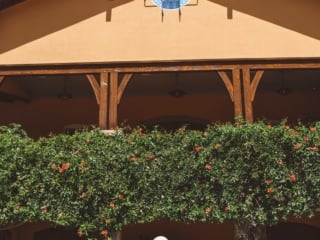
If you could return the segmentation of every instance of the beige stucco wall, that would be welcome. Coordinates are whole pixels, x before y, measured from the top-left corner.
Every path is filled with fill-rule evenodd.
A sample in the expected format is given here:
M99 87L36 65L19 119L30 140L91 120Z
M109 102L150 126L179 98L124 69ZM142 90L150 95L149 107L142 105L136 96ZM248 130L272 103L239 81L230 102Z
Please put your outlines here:
M252 59L320 57L320 5L318 0L303 1L299 0L270 0L244 0L240 1L232 0L199 0L197 6L189 6L182 8L181 21L177 11L165 12L163 22L161 18L161 10L155 7L145 7L142 0L29 0L0 12L0 65L7 64L69 63L90 62L135 61L179 60L200 59ZM151 5L151 0L147 0L147 5Z

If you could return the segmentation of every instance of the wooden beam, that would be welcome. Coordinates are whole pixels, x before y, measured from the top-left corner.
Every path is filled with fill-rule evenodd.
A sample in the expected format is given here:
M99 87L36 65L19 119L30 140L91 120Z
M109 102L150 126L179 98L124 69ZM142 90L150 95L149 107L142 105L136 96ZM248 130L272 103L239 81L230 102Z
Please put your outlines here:
M102 129L107 129L107 120L108 96L108 88L109 90L108 82L108 72L101 72L100 75L100 90L99 97L100 95L99 102L100 102L99 107L99 127Z
M120 72L136 73L139 72L163 72L186 71L201 71L224 70L230 70L236 67L240 67L240 65L228 64L216 64L198 65L196 64L192 65L188 64L184 65L176 65L173 62L172 65L166 66L167 65L159 66L140 66L126 67L128 66L120 67L96 67L98 68L91 67L73 68L75 67L65 68L58 68L36 69L36 67L29 69L0 69L0 75L8 76L13 75L49 75L85 74L91 74L103 72L113 72L111 71Z
M251 98L252 100L252 95L250 79L250 69L248 68L243 68L242 71L243 77L244 95L245 113L245 117L248 122L251 123L253 122L253 112L252 103Z
M103 72L111 72L111 71L132 73L143 72L163 72L186 71L202 71L225 70L230 70L238 68L261 69L261 70L274 69L320 69L320 64L319 60L316 60L308 62L300 62L300 64L298 59L297 62L286 63L283 61L280 63L262 63L260 62L248 64L244 62L230 63L214 63L216 62L202 64L197 62L191 63L186 62L186 63L173 62L167 63L157 63L157 66L148 66L148 63L136 63L135 66L128 66L129 64L121 66L114 64L114 66L107 65L103 66L71 66L68 68L65 66L44 67L35 66L33 67L22 66L19 70L19 67L12 68L0 67L0 76L21 75L36 75L75 74L91 74Z
M251 101L253 102L254 100L257 88L264 73L264 71L260 70L256 72L254 77L250 85L251 89Z
M240 69L238 68L236 68L232 70L233 87L234 105L234 114L236 117L241 116L243 115L242 98L241 80L240 75Z
M225 71L218 71L218 74L223 81L226 87L230 97L233 103L234 101L234 91L232 82Z
M117 125L117 108L118 90L118 73L114 71L112 72L110 72L110 86L109 105L109 129L114 129Z
M184 72L193 71L204 71L223 70L231 70L236 67L239 67L239 65L230 65L226 64L220 65L216 65L212 64L208 65L196 65L198 64L192 65L180 65L176 66L173 64L170 66L153 66L133 67L129 67L115 68L112 70L119 72L128 72L132 73L143 72L167 72L186 71Z
M273 63L267 64L258 64L260 63L254 64L243 64L242 66L243 68L256 69L266 69L264 70L271 69L315 69L320 68L320 63L314 63L310 62L312 63L277 63L271 64Z
M0 75L8 76L35 75L59 75L78 74L91 74L103 72L105 72L108 70L105 68L87 68L75 69L73 68L67 69L61 68L63 69L32 69L24 70L26 69L8 70L0 70Z
M94 92L96 98L97 104L100 104L100 87L97 80L96 80L95 76L91 74L87 74L86 76L89 81L90 84Z
M123 95L125 89L128 83L132 77L133 75L133 73L127 73L129 74L125 74L122 79L120 85L118 89L117 104L119 104Z

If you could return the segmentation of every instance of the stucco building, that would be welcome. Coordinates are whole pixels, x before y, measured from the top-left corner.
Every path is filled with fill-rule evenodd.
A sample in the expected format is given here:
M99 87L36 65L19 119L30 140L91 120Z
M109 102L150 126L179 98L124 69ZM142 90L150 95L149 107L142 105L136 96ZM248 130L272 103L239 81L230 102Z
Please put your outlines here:
M201 128L211 122L233 121L234 117L242 115L249 122L260 119L276 122L286 118L290 122L320 120L320 110L318 103L320 99L320 5L318 0L301 1L297 0L269 1L204 0L157 1L147 0L30 0L22 1L0 0L0 125L17 122L33 137L46 136L51 132L58 133L83 126L96 125L104 129L113 128L123 123L132 125L143 124L148 125L159 124L168 129L173 129L182 124L188 124L195 128ZM169 234L174 239L193 239L202 234L201 239L232 239L232 224L207 226L199 225L186 226L179 223L158 223L147 226L129 226L123 233L123 239L138 239L142 237L150 237L157 233ZM48 226L39 224L35 226L22 226L12 231L12 239L49 239L40 233ZM308 220L306 227L317 226L314 234L319 234L320 220Z

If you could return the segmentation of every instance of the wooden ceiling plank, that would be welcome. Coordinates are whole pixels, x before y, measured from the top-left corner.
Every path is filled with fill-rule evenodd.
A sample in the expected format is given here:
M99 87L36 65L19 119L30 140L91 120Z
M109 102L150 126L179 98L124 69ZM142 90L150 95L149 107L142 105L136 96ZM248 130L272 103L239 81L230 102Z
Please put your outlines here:
M94 92L98 106L100 103L100 87L97 80L94 75L90 74L87 74L86 76L89 81L90 84Z
M128 83L132 77L133 75L133 73L127 73L129 74L125 74L122 79L120 85L118 89L117 104L119 104L123 95L125 89Z

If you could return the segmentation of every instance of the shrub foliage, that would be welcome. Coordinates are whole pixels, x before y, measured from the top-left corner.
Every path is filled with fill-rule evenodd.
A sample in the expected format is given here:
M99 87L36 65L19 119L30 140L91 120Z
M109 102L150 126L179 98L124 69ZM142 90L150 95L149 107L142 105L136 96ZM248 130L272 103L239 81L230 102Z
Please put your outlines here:
M17 125L4 126L0 127L0 182L0 227L18 223L43 221L62 226L76 228L80 238L108 238L111 232L120 231L124 225L149 222L161 219L189 222L217 222L232 221L253 226L274 224L291 216L312 216L319 206L320 192L320 123L310 126L298 125L291 128L284 123L272 126L260 122L249 124L240 121L235 124L218 124L210 126L204 131L195 131L182 128L174 132L166 132L156 129L147 132L140 128L131 129L128 133L105 136L99 129L77 132L72 135L59 135L33 140Z

